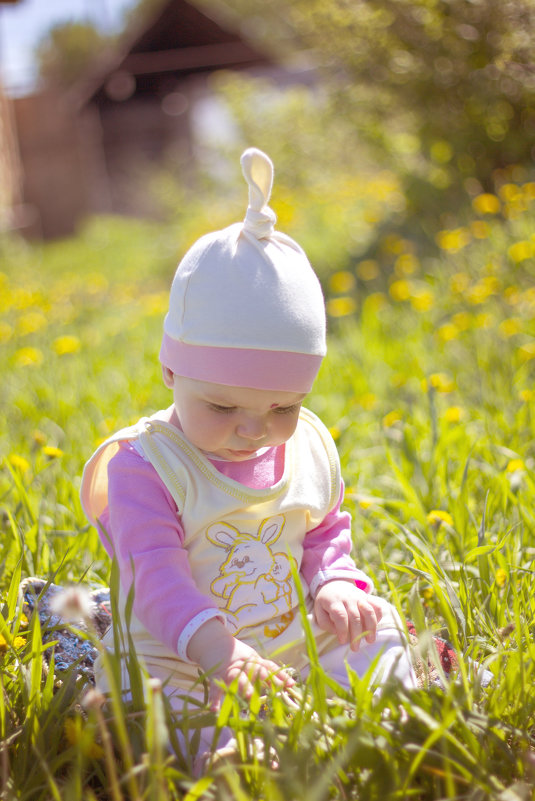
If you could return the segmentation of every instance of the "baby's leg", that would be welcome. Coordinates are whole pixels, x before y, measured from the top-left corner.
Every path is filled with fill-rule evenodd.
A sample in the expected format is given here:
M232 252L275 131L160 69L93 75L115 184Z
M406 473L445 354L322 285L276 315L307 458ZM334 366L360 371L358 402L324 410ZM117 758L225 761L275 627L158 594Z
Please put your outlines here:
M381 605L383 616L377 627L376 640L369 645L363 637L358 651L354 652L346 645L335 645L319 655L320 662L328 675L335 679L338 683L347 688L349 683L346 664L362 678L369 670L371 664L376 662L371 678L370 684L377 687L392 679L397 680L408 689L416 687L416 678L407 642L399 615L392 605L382 599L378 599Z
M182 753L190 764L193 776L198 777L203 774L213 758L223 757L230 753L236 752L236 743L231 730L227 726L217 730L215 726L199 726L195 720L201 714L208 710L205 702L204 693L190 690L186 697L183 691L178 692L167 686L164 690L176 715L177 723L175 730L176 736Z
M151 678L161 680L162 690L168 700L176 721L174 732L181 754L195 777L202 775L215 751L224 753L235 748L235 743L231 730L226 727L216 730L216 726L200 726L197 721L200 715L208 711L204 687L199 683L197 669L177 659L154 660L146 668ZM109 694L111 690L101 656L95 661L95 675L97 688L105 694ZM122 698L125 704L131 703L130 679L125 660L121 660L121 668Z

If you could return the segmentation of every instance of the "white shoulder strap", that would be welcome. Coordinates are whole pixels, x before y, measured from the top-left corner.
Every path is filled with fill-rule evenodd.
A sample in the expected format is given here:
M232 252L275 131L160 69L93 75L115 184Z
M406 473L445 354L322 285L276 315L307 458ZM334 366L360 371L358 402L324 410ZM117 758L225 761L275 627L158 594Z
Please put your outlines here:
M308 425L315 433L325 457L328 461L330 477L330 492L329 511L333 509L338 502L340 494L341 478L341 471L339 457L333 438L324 423L312 412L305 408L301 408L300 419Z
M149 418L144 418L134 425L123 428L110 437L98 447L84 467L80 492L82 507L89 521L95 526L108 504L108 484L107 469L110 461L119 449L120 442L135 439L139 436L140 431Z

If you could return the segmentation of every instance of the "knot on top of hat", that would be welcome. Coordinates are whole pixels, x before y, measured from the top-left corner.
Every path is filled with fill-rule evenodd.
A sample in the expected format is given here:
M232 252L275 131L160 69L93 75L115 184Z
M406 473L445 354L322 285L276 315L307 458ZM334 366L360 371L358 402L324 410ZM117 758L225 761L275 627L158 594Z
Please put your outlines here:
M247 211L243 226L244 231L248 232L258 239L269 238L273 233L276 216L272 209L267 204L270 198L272 189L274 168L272 163L268 156L257 148L249 148L242 154L241 159L242 172L248 184L249 190L249 198Z

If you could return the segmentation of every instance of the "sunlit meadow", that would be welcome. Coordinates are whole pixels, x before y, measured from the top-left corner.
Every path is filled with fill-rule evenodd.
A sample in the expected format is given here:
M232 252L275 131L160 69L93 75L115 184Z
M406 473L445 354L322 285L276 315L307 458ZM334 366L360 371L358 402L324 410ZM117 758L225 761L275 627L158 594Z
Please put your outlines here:
M42 636L37 616L27 618L16 594L21 577L38 576L63 585L80 582L91 588L114 582L95 531L87 525L77 496L83 464L98 443L115 430L171 402L160 378L157 354L171 276L184 244L168 226L97 218L76 239L35 247L14 238L2 244L0 271L0 339L2 374L0 594L3 615L0 619L0 796L9 799L285 799L531 799L535 785L533 600L535 421L535 185L502 176L495 193L474 196L472 217L462 226L438 232L436 256L423 258L417 245L397 235L384 236L376 256L322 270L329 314L330 350L308 405L323 417L338 444L346 486L346 506L353 514L356 559L420 633L415 656L434 661L432 634L450 639L459 654L459 671L439 687L427 681L409 696L394 688L375 699L356 677L350 692L328 685L318 666L294 697L255 698L245 711L230 691L216 723L234 726L243 752L242 767L216 766L199 780L192 779L189 755L178 753L161 690L138 674L139 690L130 709L123 708L116 697L104 708L78 671L44 670ZM266 743L264 759L249 753L253 736ZM479 679L482 666L494 677L486 688Z

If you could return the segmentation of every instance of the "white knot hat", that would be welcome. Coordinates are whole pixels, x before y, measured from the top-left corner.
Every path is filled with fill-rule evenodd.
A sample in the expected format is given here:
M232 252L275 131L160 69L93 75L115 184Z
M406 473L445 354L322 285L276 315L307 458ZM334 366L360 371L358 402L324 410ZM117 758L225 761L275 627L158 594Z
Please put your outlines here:
M242 171L249 187L249 203L244 221L201 237L185 255L178 267L171 287L169 309L164 322L164 332L160 356L162 364L178 375L212 383L278 391L309 392L326 351L326 326L325 307L321 286L302 248L291 238L274 230L276 215L268 206L273 180L273 164L266 154L255 148L249 148L241 156Z

